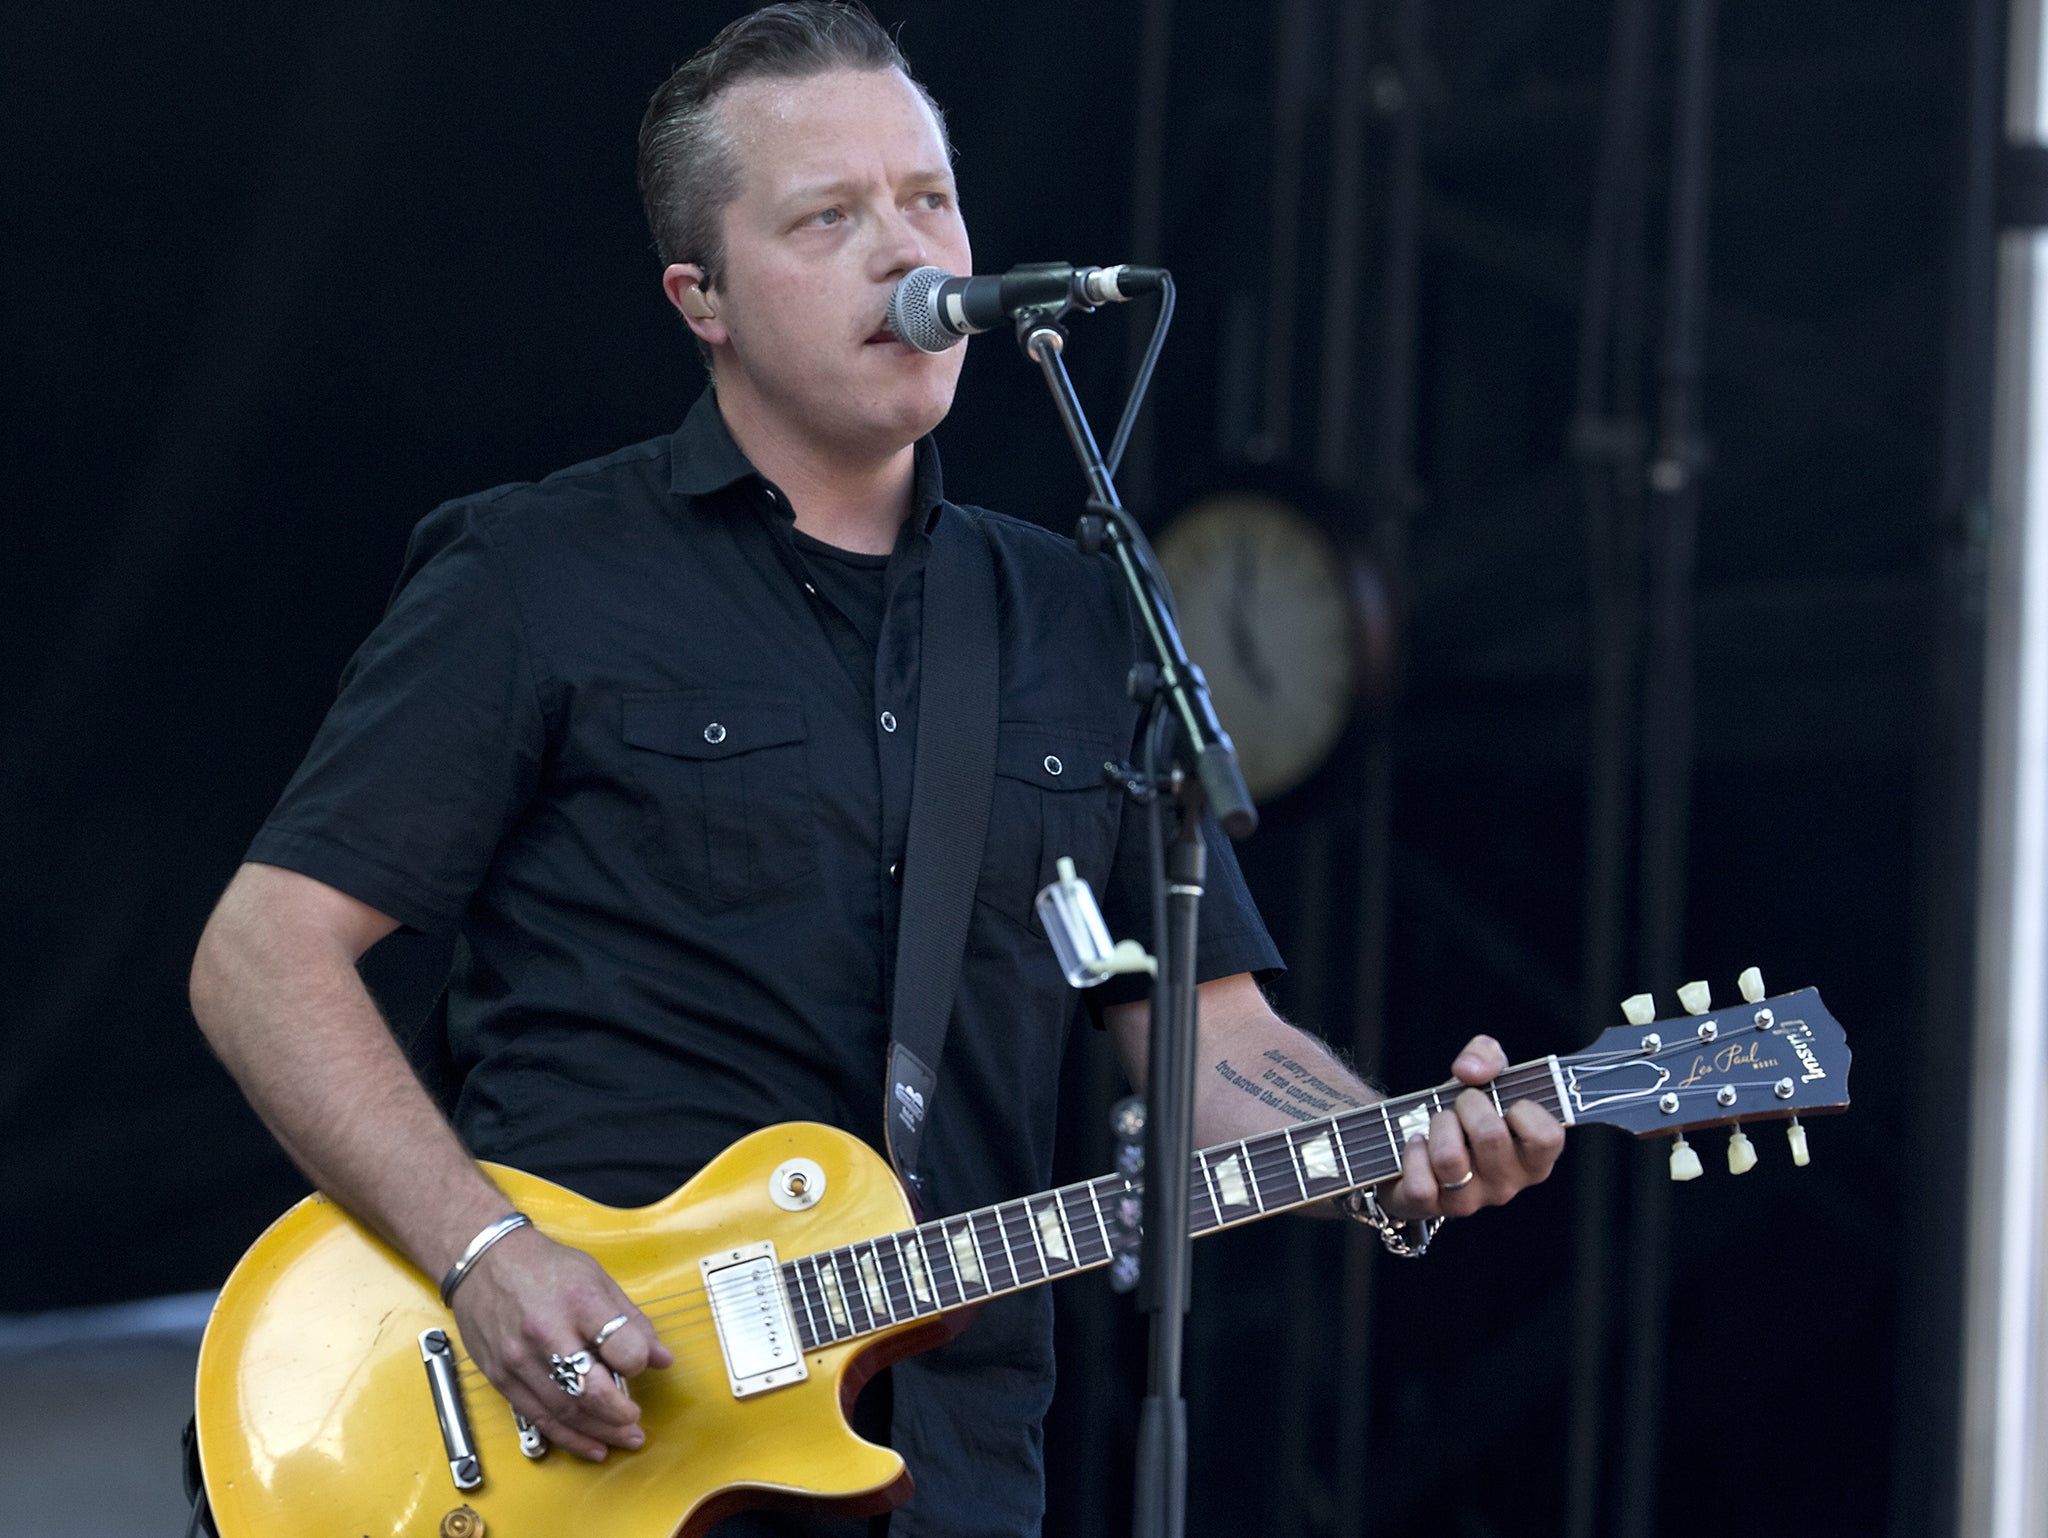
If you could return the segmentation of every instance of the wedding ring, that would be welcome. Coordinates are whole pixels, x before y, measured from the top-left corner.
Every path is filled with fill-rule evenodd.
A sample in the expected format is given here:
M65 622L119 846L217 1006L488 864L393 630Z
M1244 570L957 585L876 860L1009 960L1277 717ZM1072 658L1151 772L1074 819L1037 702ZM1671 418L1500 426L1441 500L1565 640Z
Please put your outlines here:
M1475 1178L1476 1170L1468 1170L1464 1177L1456 1181L1440 1184L1440 1192L1452 1192L1460 1190L1471 1183Z
M591 1345L592 1351L601 1351L606 1342L629 1322L629 1315L621 1313L608 1321L597 1330L592 1339Z
M593 1358L588 1350L580 1350L566 1356L550 1354L550 1378L570 1397L580 1397L584 1390L583 1378L592 1370Z

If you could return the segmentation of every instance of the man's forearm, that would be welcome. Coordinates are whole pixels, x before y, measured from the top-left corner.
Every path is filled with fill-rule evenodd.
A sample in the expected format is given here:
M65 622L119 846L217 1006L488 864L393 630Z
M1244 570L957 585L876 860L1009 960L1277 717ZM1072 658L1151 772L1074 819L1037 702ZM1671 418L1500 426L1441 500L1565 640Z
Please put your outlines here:
M1205 1019L1198 1067L1195 1120L1197 1138L1205 1145L1272 1129L1285 1124L1313 1121L1376 1102L1383 1097L1339 1060L1325 1044L1267 1011L1258 1016L1219 1023L1215 1029Z
M1285 1121L1310 1122L1373 1103L1382 1097L1334 1057L1326 1046L1293 1026L1284 1027L1294 1038L1260 1049L1256 1043L1214 1058L1204 1069L1218 1082L1206 1098L1198 1090L1198 1108L1205 1098L1214 1102L1216 1115L1223 1121L1235 1121L1241 1114L1264 1118L1260 1131Z
M1197 991L1199 1031L1194 1132L1200 1147L1268 1131L1288 1123L1311 1121L1384 1098L1312 1036L1277 1017L1249 973L1204 983ZM1106 1018L1131 1079L1142 1092L1145 1082L1149 1005L1141 1003L1114 1007Z
M420 1085L361 982L349 933L336 933L318 894L310 899L302 878L263 867L245 867L211 919L194 962L190 998L201 1029L264 1121L308 1178L438 1278L479 1228L508 1209L505 1200L485 1178Z

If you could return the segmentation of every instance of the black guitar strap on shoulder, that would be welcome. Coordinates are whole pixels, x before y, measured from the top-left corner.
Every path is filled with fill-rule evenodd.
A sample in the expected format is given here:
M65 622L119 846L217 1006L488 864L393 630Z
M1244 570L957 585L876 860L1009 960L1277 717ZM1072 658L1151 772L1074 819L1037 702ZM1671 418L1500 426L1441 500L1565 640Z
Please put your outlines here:
M975 514L949 506L934 528L924 574L918 715L896 958L884 1124L891 1162L916 1205L922 1201L919 1155L959 983L971 909L988 831L997 744L999 669L995 571L990 543Z

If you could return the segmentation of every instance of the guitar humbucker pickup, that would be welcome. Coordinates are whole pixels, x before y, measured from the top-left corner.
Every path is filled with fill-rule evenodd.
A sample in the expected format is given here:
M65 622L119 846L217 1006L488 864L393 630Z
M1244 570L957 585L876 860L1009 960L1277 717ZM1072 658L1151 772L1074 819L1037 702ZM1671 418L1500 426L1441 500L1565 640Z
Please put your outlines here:
M738 1399L807 1379L808 1372L788 1300L781 1283L775 1247L771 1240L721 1251L700 1259L699 1264L733 1395Z

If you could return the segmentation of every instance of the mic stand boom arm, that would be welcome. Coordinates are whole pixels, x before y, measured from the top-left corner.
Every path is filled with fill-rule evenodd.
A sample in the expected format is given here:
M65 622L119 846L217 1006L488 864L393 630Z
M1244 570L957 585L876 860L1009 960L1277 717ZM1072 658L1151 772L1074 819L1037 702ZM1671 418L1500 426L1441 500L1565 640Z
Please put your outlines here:
M1205 868L1201 824L1205 800L1233 839L1247 836L1256 825L1256 813L1229 739L1217 718L1200 670L1190 662L1180 638L1165 581L1143 531L1123 507L1063 363L1064 332L1056 324L1065 304L1025 310L1016 317L1017 341L1043 373L1091 492L1076 537L1084 553L1114 552L1154 653L1154 667L1133 670L1132 689L1150 704L1145 771L1153 835L1155 910L1162 939L1149 1030L1143 1221L1142 1304L1151 1314L1148 1380L1137 1437L1134 1538L1180 1538L1185 1529L1186 1409L1180 1382L1191 1264L1189 1214L1197 1026L1196 942ZM1162 862L1157 794L1172 789L1181 808L1178 835ZM1162 737L1171 737L1175 764L1161 763L1156 749Z

